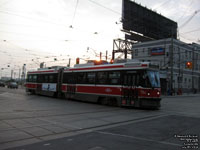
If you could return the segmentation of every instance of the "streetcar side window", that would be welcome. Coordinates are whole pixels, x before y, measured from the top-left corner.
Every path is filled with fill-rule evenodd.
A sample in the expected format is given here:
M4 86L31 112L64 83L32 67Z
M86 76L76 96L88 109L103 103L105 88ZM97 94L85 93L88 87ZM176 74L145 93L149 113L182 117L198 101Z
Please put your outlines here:
M82 72L81 73L77 73L77 83L79 84L83 84L87 82L87 74Z
M32 82L32 75L28 75L27 81L30 82Z
M95 82L95 72L88 72L87 75L88 83L90 84L94 84Z
M38 76L38 82L41 83L44 81L44 75L40 74Z
M75 74L73 73L64 73L63 76L63 83L74 84L75 82Z
M32 80L33 82L37 82L37 75L33 75Z
M44 83L48 83L48 75L44 75Z
M117 72L109 72L108 80L110 84L120 84L120 72L115 71Z
M49 81L47 82L52 83L54 82L54 76L53 75L49 75Z
M97 75L97 82L95 83L100 84L107 84L107 72L98 72Z

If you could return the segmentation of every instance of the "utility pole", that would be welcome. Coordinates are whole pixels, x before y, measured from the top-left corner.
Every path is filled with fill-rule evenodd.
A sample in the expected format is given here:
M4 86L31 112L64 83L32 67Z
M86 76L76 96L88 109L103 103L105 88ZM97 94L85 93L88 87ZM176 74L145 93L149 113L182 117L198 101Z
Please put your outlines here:
M170 83L170 91L173 92L173 48L174 50L173 42L173 38L171 38L171 44L170 57L170 64L171 70ZM173 94L173 93L172 92L172 94Z
M71 59L70 57L69 60L69 61L67 66L70 67Z
M100 60L102 60L102 52L100 52Z
M20 76L21 74L21 69L19 67L19 83L21 80Z
M106 62L108 58L107 54L108 56L108 51L106 49Z
M11 81L13 78L13 70L11 70Z
M197 47L193 47L192 52L192 90L194 93L194 65L195 67L194 62L195 64L194 57L194 52L196 48Z
M178 56L179 54L178 58L179 56L178 65L179 70L178 75L178 91L180 88L181 76L181 72L180 68L181 70L180 57L181 59L180 54L180 47L178 47Z

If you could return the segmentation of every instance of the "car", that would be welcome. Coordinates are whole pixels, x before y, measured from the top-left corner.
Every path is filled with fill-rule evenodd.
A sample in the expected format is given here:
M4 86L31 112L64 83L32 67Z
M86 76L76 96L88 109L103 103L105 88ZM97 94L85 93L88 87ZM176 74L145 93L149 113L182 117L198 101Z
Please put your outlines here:
M5 87L5 83L1 81L0 82L0 87Z
M9 82L7 86L9 88L16 88L17 89L18 88L18 84L15 82Z

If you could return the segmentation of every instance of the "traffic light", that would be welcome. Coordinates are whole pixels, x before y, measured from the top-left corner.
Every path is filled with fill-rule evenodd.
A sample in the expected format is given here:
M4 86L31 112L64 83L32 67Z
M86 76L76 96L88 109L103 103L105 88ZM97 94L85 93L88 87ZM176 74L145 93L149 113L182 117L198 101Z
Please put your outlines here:
M114 62L114 60L112 58L110 61L110 64L113 64Z
M192 69L192 63L193 62L189 61L187 62L186 63L186 68L191 69Z

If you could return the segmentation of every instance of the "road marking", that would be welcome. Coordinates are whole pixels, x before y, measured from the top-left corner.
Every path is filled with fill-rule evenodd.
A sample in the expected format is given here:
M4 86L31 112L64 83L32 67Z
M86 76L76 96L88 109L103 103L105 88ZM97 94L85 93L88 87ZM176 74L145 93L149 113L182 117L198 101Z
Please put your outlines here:
M45 143L47 144L43 144L43 146L48 146L52 144L49 143Z
M0 93L0 95L4 95L10 93L8 92L2 92L4 93Z
M98 131L94 131L97 133L104 134L108 135L117 136L128 138L139 140L151 142L155 142L156 143L169 145L176 146L183 146L180 144L173 143L167 142L159 141L143 138L141 138L133 136L125 135L121 134L117 134L108 132Z

